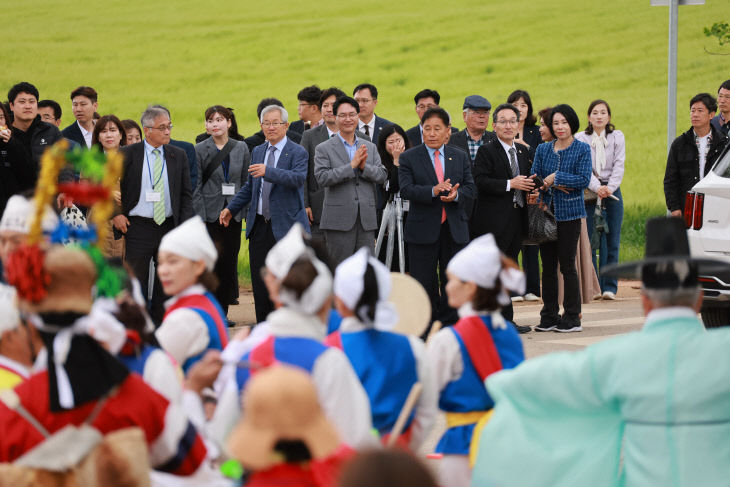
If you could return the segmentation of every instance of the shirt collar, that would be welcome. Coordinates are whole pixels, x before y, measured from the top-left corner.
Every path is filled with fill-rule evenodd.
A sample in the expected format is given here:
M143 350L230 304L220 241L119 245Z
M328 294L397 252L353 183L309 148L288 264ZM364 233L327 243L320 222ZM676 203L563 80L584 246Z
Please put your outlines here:
M703 328L702 323L697 318L695 311L688 307L674 306L655 309L649 312L645 321L644 329L651 329L660 327L666 325L665 321L672 321L678 319L686 321L687 319L697 322L699 328Z
M498 138L497 139L500 143L506 152L509 152L510 149L515 148L516 151L516 149L514 144L514 140L511 146L507 145L505 142Z
M144 140L144 144L145 150L147 154L151 154L152 152L155 148L149 144L147 140L145 138ZM158 148L163 156L164 156L164 144L157 148L157 150Z
M285 135L280 141L273 145L279 152L279 154L281 154L287 142L287 138ZM267 140L267 152L271 146L271 145Z
M18 362L7 357L3 355L0 355L0 363L3 367L11 370L25 379L29 377L30 373L29 368Z
M338 131L337 135L338 137L343 143L344 144L349 147L357 146L359 140L356 134L355 135L355 139L353 144L349 144L341 135Z
M174 304L180 299L187 296L194 295L201 295L207 293L207 290L203 285L199 284L195 284L190 286L178 294L173 297L169 299L165 302L165 307L166 309L170 307Z
M431 158L433 161L435 151L438 150L440 155L442 156L442 161L444 155L445 145L443 145L439 148L435 149L433 149L428 146L426 146L426 147Z
M91 131L87 131L80 123L77 119L77 124L82 133L82 135L86 136L86 135L91 133Z
M370 120L371 121L365 122L361 121L363 120L358 119L359 127L364 127L362 126L367 125L374 128L375 119L376 117L374 113L373 114Z

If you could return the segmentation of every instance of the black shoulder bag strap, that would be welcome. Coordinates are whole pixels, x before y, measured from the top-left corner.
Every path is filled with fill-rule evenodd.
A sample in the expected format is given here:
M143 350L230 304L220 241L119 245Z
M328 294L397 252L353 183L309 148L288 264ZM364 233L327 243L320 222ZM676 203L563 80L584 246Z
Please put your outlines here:
M204 170L202 177L202 182L201 187L205 186L205 185L224 159L228 156L237 143L238 142L230 138L229 138L225 146L220 150L216 156L211 162Z

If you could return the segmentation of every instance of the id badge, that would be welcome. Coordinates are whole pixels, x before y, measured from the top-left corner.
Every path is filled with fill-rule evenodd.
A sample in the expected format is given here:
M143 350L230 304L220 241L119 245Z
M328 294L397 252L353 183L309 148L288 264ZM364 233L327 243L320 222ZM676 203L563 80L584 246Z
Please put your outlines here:
M222 195L228 196L229 195L235 195L235 184L229 183L223 183L222 186Z
M145 201L148 202L157 202L161 201L161 194L160 192L152 191L147 191L146 193L146 197Z

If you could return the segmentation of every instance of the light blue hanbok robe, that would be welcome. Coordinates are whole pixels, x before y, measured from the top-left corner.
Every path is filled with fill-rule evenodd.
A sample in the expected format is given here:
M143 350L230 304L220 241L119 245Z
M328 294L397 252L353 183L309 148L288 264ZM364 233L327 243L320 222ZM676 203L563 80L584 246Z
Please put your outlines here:
M575 353L557 353L527 361L515 369L496 373L486 380L487 389L496 402L493 416L482 431L472 486L589 486L730 486L730 327L706 331L694 312L688 308L674 307L651 311L642 330L602 342Z

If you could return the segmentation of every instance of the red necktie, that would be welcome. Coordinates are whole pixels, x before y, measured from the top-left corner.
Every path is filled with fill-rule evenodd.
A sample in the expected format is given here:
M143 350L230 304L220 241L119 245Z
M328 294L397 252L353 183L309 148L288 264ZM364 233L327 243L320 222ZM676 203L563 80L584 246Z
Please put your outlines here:
M442 165L440 159L438 150L436 150L434 154L434 165L437 178L438 182L440 183L444 181L444 174ZM445 207L442 206L442 210L441 223L444 223L446 219L446 214Z

